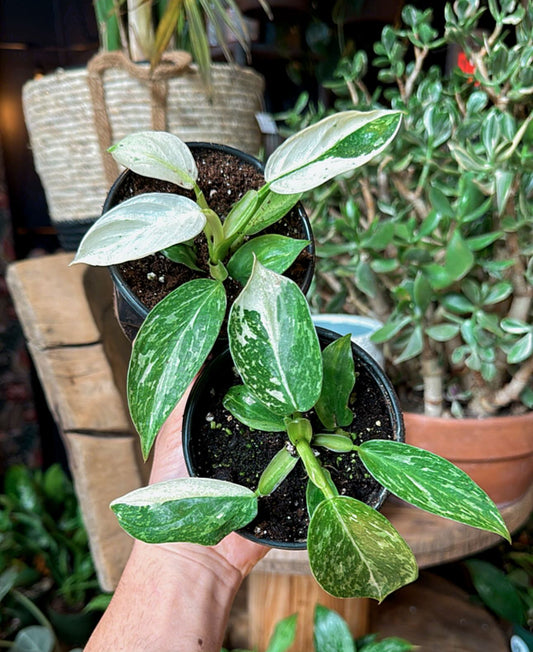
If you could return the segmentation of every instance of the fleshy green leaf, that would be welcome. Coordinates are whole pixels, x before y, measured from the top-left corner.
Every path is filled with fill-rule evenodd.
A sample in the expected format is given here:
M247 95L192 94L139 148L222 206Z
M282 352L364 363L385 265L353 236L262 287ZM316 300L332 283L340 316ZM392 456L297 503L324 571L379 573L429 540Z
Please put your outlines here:
M529 358L533 353L533 329L532 331L523 336L520 340L513 345L509 351L507 357L507 361L511 364L517 364Z
M509 540L509 533L501 515L493 502L481 488L473 482L467 474L447 460L428 451L399 442L380 440L370 440L362 444L359 449L360 458L375 479L400 498L422 509L437 515L498 534Z
M412 551L386 518L368 505L347 496L338 496L321 502L314 511L309 525L307 542L310 564L313 575L324 590L336 597L369 597L381 601L389 594L404 585L415 580L418 574L418 568Z
M133 537L149 543L160 543L184 541L206 545L214 545L231 532L249 523L257 513L257 498L252 491L242 486L219 480L204 478L179 478L149 485L133 491L113 501L110 506L117 518L121 527Z
M255 396L275 413L281 416L289 415L296 411L305 412L313 406L320 395L322 380L322 367L320 347L305 296L294 282L269 270L256 261L249 281L233 305L229 316L228 329L230 349L235 364L244 382ZM301 372L301 368L306 369L305 376Z
M345 427L351 424L354 415L349 407L349 400L354 387L355 377L354 364L351 345L351 338L349 334L339 338L327 346L322 352L323 364L323 379L321 395L315 407L318 417L326 429L332 430L336 427Z
M187 189L192 189L198 176L198 170L193 156L187 145L175 135L167 132L159 131L147 131L130 134L108 150L118 163L140 175L170 182Z
M306 240L296 239L276 234L268 234L251 239L239 248L228 262L227 267L230 276L244 285L248 280L252 271L255 256L259 262L269 269L281 274L287 270L305 247L310 243Z
M266 652L286 652L292 645L296 636L297 614L293 614L277 622L270 640Z
M14 652L52 652L55 645L55 640L52 631L47 627L40 625L31 625L21 630L17 635L15 639L14 644L11 648Z
M477 592L487 607L500 617L512 623L521 625L525 624L525 607L517 590L508 577L502 570L485 561L477 559L472 559L465 562Z
M141 258L176 244L190 240L197 236L204 228L206 219L200 207L193 201L185 197L169 193L147 193L129 199L119 204L100 217L87 232L80 243L73 263L86 263L92 265L107 266Z
M152 309L143 323L134 342L129 368L127 393L132 420L140 436L143 455L147 457L158 432L164 422L200 369L215 342L220 330L226 309L226 295L222 283L209 279L196 279L179 287L168 295Z
M180 244L174 245L166 249L162 250L162 253L170 260L176 263L182 264L195 271L202 271L196 263L196 256L193 248L189 245L181 242Z
M360 167L383 151L394 138L401 124L402 114L398 111L376 110L367 112L345 111L325 118L289 138L270 155L265 168L265 178L274 192L284 194L304 192L317 187L333 177Z
M290 194L277 194L269 191L257 210L256 210L243 231L244 235L254 235L279 221L282 218L295 206L301 197L301 192Z
M460 328L458 325L454 324L443 323L427 328L425 332L430 337L436 341L441 342L448 341L454 337L459 333Z
M241 422L251 428L264 431L275 432L282 432L286 430L283 418L275 414L258 400L244 385L238 385L230 388L224 398L223 403L224 407L235 417Z
M314 623L314 643L316 652L356 652L355 642L346 621L337 613L319 604L315 606Z

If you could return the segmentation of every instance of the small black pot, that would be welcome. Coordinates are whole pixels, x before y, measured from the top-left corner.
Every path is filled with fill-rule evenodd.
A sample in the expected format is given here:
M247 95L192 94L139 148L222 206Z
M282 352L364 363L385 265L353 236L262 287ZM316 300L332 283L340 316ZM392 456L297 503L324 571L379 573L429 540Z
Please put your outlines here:
M241 381L234 369L230 353L226 350L209 363L201 373L193 387L184 412L183 431L183 446L186 464L191 476L216 478L231 481L255 489L259 475L270 459L284 445L286 433L260 433L241 425L241 432L230 436L221 428L211 428L212 421L223 426L236 421L221 406L222 399L229 387ZM308 479L300 461L289 476L271 496L259 498L259 514L254 521L238 532L243 536L264 545L280 548L305 549L308 519L305 501L305 486ZM403 419L398 399L391 383L377 362L364 349L351 342L357 376L353 406L357 428L363 439L386 438L403 442L405 438ZM378 510L390 493L368 474L360 461L350 464L356 477L351 488L345 492ZM268 512L274 522L278 523L284 518L280 512L285 494L292 502L289 528L292 537L277 538L262 533L266 530L261 523ZM320 454L324 465L339 474L339 454L326 451ZM337 333L318 327L317 331L322 348L340 337ZM230 467L230 457L234 448L242 449L245 459ZM267 461L257 459L257 447L266 449ZM296 525L292 519L295 513L302 517L302 523ZM374 432L380 421L379 433ZM211 462L218 467L213 470ZM343 462L350 462L347 456ZM251 470L244 468L249 464Z
M138 330L149 312L149 308L135 295L122 276L119 266L115 265L109 267L113 282L114 289L115 309L118 319L123 331L132 342ZM294 210L298 210L298 215L302 222L303 237L311 242L306 249L308 265L300 287L305 294L310 286L314 271L314 242L311 225L302 205L298 204ZM235 156L252 165L263 174L264 168L263 163L253 156L231 147L224 145L209 143L186 143L193 153L206 148ZM103 207L104 214L120 202L121 188L134 173L126 169L116 180L109 192Z

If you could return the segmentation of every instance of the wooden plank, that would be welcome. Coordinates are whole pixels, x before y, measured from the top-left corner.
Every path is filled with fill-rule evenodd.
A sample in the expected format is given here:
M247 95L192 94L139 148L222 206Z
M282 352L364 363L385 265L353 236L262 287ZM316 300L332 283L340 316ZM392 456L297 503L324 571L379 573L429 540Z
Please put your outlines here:
M90 546L100 583L104 590L111 591L115 589L131 550L132 540L119 526L115 516L109 508L109 503L114 499L142 485L143 481L139 468L139 448L136 441L132 437L97 436L74 433L65 433L64 438L76 492L80 500L80 505L85 525L90 536Z
M275 626L280 620L293 614L298 614L295 642L290 649L295 652L308 652L314 649L313 634L314 611L317 604L334 610L345 619L354 637L361 636L368 632L370 600L366 599L343 599L335 598L322 590L313 577L304 575L284 575L256 572L249 575L247 587L248 595L249 648L261 651L266 650Z
M41 350L29 343L29 349L35 364L50 409L60 429L64 432L70 431L132 433L133 429L121 396L115 384L102 344Z
M100 334L85 296L83 288L83 280L86 269L85 265L67 266L73 257L73 253L61 253L53 255L19 261L11 264L7 269L6 280L27 341L35 347L41 349L59 346L93 343L100 340Z

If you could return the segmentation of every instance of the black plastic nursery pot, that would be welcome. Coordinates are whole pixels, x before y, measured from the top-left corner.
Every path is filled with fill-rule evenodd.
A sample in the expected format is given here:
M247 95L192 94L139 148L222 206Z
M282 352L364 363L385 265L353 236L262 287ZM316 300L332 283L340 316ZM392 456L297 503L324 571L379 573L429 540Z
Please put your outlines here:
M151 308L162 298L160 294L163 288L157 286L162 278L166 295L182 283L199 275L181 265L171 262L161 254L155 254L139 261L109 267L114 288L115 310L123 332L132 341ZM228 212L232 204L245 192L264 183L262 162L250 155L228 146L210 143L187 143L193 154L199 169L198 183L211 207L223 218ZM314 274L314 242L310 222L301 204L297 204L280 222L265 230L265 233L277 233L311 241L285 274L297 282L304 294L309 288ZM103 213L136 194L151 192L177 192L194 199L193 191L186 191L173 184L143 177L127 169L117 179L111 188L104 204ZM225 187L223 193L216 190L213 185L215 180L202 177L203 163L210 156L222 156L222 166L229 162L239 163L232 171L236 184L235 191ZM131 276L143 274L143 296L132 287ZM229 297L239 292L242 286L230 280L225 282ZM180 271L187 276L181 283L176 273ZM248 179L251 169L254 177L252 184ZM146 280L147 270L153 280ZM159 298L152 294L152 289L157 291Z
M191 476L216 478L240 484L255 490L261 473L275 453L283 447L287 438L286 433L272 433L253 430L238 422L222 405L223 398L230 387L241 382L232 362L228 349L207 364L194 384L185 409L183 425L183 445L186 464ZM345 429L358 434L355 442L360 443L368 439L389 439L404 442L404 427L402 414L396 394L389 380L377 362L364 349L351 342L357 376L351 404L355 417L351 426ZM305 498L307 481L303 465L300 460L283 483L269 496L259 498L258 516L238 533L263 545L280 548L305 549L309 522ZM356 453L336 453L320 448L320 461L329 471L340 493L354 497L377 509L381 507L389 492L369 475ZM341 336L337 333L321 328L316 328L322 348ZM312 410L307 416L313 424L318 423Z

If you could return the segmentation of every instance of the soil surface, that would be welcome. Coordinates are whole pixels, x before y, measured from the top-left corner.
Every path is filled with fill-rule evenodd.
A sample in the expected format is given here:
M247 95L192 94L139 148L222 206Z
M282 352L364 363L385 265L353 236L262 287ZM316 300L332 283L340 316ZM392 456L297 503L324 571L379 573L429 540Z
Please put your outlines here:
M257 189L265 184L263 174L251 163L242 160L231 153L194 147L192 151L198 168L199 176L197 182L211 208L224 220L234 203L250 189ZM173 262L160 253L119 265L120 274L126 283L146 307L150 309L176 287L190 280L208 275L208 256L206 238L202 234L195 239L199 267L206 272L196 272L181 264ZM195 200L195 194L171 183L141 176L130 171L124 178L124 182L118 190L114 205L136 195L151 192L167 192L183 195ZM306 235L298 208L294 208L288 215L276 224L266 229L263 233L280 233L294 238L305 239ZM285 274L301 285L312 260L312 253L306 248ZM243 287L229 277L225 282L229 307Z
M191 453L191 460L198 476L211 477L236 483L255 490L261 473L271 459L287 442L287 434L255 431L237 421L222 405L222 399L230 387L241 382L235 368L228 368L231 359L226 355L224 360L221 355L214 361L209 381L201 388L198 400L198 410L194 417L192 431L196 434ZM257 518L241 531L247 535L260 540L284 542L306 542L309 520L305 498L307 479L303 465L300 460L288 477L272 495L259 498L259 509ZM364 360L356 360L357 377L351 404L355 417L351 426L345 429L353 433L355 444L368 439L394 439L394 428L390 416L390 400L372 377ZM320 461L329 471L340 494L352 496L371 505L380 495L383 488L368 473L356 453L335 453L319 447ZM312 420L314 433L323 430L312 410L307 416Z

